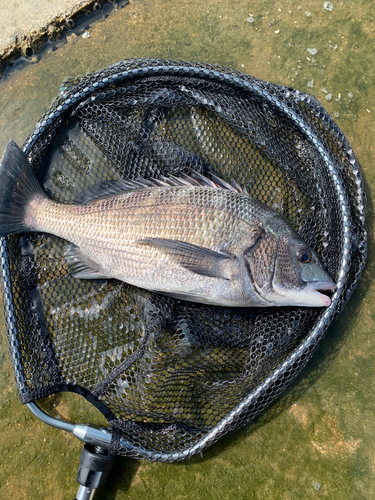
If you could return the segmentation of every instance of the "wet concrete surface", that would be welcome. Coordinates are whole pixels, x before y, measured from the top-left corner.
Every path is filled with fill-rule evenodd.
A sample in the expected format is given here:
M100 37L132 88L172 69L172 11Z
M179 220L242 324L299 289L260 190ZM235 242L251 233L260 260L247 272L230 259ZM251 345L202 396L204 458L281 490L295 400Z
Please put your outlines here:
M46 2L40 2L39 0L15 1L0 0L0 59L7 56L16 50L24 46L29 47L39 39L42 34L47 34L51 36L56 32L56 28L71 18L75 13L93 3L93 0L50 0Z
M171 0L133 0L127 7L116 12L103 22L91 27L87 38L77 37L74 41L44 55L37 63L28 65L19 72L10 73L0 84L0 151L11 138L21 144L57 94L64 79L100 69L122 59L136 57L159 57L167 59L197 60L232 67L273 83L291 86L314 95L321 101L348 138L361 165L369 200L367 215L369 235L369 256L367 266L353 297L338 320L329 330L317 353L286 394L266 411L256 423L223 439L199 456L177 464L148 463L122 459L116 464L109 487L97 494L97 499L229 499L337 499L370 500L375 497L375 401L372 389L375 383L374 290L374 217L372 193L375 187L374 121L375 107L374 79L375 9L371 2L280 2L273 0L262 2L188 1L177 4ZM0 497L6 499L72 499L76 491L75 479L81 445L75 438L41 424L19 402L8 353L5 330L2 322L0 340L0 448L3 454L0 472ZM103 418L78 395L64 394L55 396L43 403L49 410L75 420L103 423Z

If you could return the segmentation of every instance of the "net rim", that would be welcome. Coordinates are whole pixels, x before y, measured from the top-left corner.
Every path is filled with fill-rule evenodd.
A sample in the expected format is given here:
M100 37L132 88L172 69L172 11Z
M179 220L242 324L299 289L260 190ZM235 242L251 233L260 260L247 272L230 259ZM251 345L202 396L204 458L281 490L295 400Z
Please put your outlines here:
M267 90L265 86L277 88L278 92L282 91L285 97L293 96L296 101L304 101L322 110L326 121L334 124L335 130L345 137L341 131L319 102L314 97L294 89L267 83L234 70L202 63L189 63L182 61L173 62L156 59L133 59L118 62L104 70L84 77L78 80L78 85L83 90L77 91L77 85L62 89L57 99L37 124L23 146L24 153L32 157L32 148L42 137L47 128L59 122L67 112L91 95L113 84L122 83L143 77L155 76L178 75L221 81L257 95L279 109L282 113L286 113L298 128L303 126L303 130L322 157L336 190L336 196L340 201L340 215L343 233L342 254L336 290L332 298L331 306L327 308L314 327L307 336L262 383L194 445L171 453L160 453L147 450L141 447L136 447L138 456L148 460L170 462L187 458L203 450L231 428L234 422L251 406L258 407L254 415L258 415L267 405L262 404L261 397L266 392L273 392L273 401L286 387L277 388L277 383L288 371L294 363L299 362L299 368L293 372L293 379L300 373L331 323L337 314L336 306L340 299L347 280L347 274L352 256L350 206L340 172L340 167L332 158L330 153L311 127L290 107ZM4 302L4 307L9 339L9 344L17 385L20 389L24 382L21 365L18 360L17 319L14 315L13 298L9 270L9 255L7 249L7 237L0 239L1 243L0 256L1 260ZM121 445L133 455L135 446L128 442L122 441ZM350 164L357 165L354 153L349 148ZM365 194L363 188L358 187L358 197ZM98 76L108 74L98 83ZM349 296L354 289L355 283L349 291ZM358 275L364 267L364 262ZM362 179L358 168L359 178Z

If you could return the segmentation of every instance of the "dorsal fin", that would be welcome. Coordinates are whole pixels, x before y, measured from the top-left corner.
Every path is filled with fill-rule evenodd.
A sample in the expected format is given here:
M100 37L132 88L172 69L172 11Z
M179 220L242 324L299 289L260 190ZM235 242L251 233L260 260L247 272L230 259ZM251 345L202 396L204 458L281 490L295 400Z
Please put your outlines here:
M222 179L211 173L212 179L207 178L207 177L200 173L195 171L191 171L190 175L184 174L178 178L172 176L168 178L162 178L170 185L182 185L182 184L194 186L200 186L218 188L229 190L235 192L243 193L245 192L237 183L233 178L230 184Z
M132 190L148 188L173 187L195 187L199 186L226 189L234 192L245 193L232 178L231 184L212 174L212 180L193 170L189 175L183 173L180 177L170 176L157 179L153 178L145 179L140 178L135 180L119 180L103 181L92 186L79 193L75 199L75 203L80 204L85 204L96 200L105 198L127 192Z
M247 194L246 189L247 188L242 189L236 181L232 178L231 179L231 183L232 187L234 187L237 192Z
M242 192L242 190L238 191L238 189L234 186L228 183L222 179L218 177L213 174L212 176L214 181L218 187L229 190L235 192Z
M202 174L199 173L195 171L192 171L190 175L186 176L190 181L196 185L212 187L217 187L219 186Z
M140 179L134 180L120 180L102 181L84 190L76 196L74 202L78 204L86 204L93 201L113 196L133 190L154 187L162 187L170 185L159 179Z

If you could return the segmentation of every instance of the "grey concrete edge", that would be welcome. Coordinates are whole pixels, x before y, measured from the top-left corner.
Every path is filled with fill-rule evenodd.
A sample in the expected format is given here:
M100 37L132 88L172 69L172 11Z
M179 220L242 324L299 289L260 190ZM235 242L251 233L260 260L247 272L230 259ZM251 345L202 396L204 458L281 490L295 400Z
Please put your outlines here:
M74 6L66 10L47 20L45 24L35 28L30 29L29 31L15 36L14 40L9 44L4 47L0 47L0 67L2 62L3 61L24 54L27 48L32 48L34 53L38 52L38 51L48 38L52 40L58 40L62 35L63 30L69 27L69 22L72 18L80 13L82 13L87 9L93 8L96 4L100 5L103 1L95 0L77 0Z

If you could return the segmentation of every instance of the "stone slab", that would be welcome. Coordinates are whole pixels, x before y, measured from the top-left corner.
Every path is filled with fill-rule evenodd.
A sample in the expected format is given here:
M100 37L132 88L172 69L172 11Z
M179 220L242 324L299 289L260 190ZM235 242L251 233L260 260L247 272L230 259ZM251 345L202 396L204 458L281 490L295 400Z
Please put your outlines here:
M67 20L79 11L96 2L92 0L49 0L45 1L37 0L20 0L16 1L12 0L0 0L0 59L4 59L13 53L23 49L36 42L41 38L46 35L56 36L59 29Z

